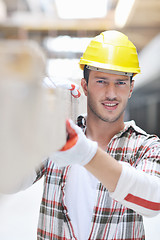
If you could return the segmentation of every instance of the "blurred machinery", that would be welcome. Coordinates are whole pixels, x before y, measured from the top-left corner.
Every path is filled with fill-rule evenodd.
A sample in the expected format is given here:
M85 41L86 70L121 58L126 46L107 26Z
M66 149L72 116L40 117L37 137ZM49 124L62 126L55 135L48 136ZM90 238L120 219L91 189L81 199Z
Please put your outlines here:
M135 120L137 125L144 129L147 133L154 133L160 137L160 124L159 126L160 118L160 61L159 57L160 47L160 33L139 53L139 58L141 70L141 74L135 76L135 88L130 102L128 106L129 114L129 118Z
M82 104L84 100L74 99L69 91L59 88L54 88L50 85L47 85L43 82L46 75L46 63L44 54L38 44L32 41L23 41L13 40L11 41L0 41L0 70L1 74L0 85L0 133L0 160L1 164L0 173L0 192L6 192L11 191L23 181L23 179L27 177L40 162L49 156L54 151L61 148L65 144L66 138L65 121L67 117L71 118L75 121L79 113L84 110Z

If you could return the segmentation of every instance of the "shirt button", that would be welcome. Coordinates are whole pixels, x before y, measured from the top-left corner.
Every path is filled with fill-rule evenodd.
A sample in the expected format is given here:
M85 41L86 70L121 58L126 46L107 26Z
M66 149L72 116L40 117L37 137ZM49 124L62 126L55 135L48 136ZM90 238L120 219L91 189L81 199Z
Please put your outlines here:
M63 211L65 215L67 214L67 210L65 208Z

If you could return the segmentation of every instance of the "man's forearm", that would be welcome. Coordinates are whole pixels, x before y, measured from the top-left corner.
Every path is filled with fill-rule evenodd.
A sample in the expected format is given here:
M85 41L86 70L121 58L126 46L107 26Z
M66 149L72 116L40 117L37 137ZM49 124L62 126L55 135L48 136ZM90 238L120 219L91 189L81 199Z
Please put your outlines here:
M123 162L118 162L102 150L98 148L96 155L92 159L87 165L85 165L86 169L92 173L96 177L97 177L108 190L110 192L110 196L125 206L139 213L144 216L154 216L160 212L160 180L158 177L150 175L146 173L131 166L127 163Z
M89 171L96 177L100 180L109 191L109 192L113 192L115 189L118 181L120 177L122 171L122 167L120 163L118 162L112 157L104 151L99 148L98 149L96 154L93 158L86 166L85 164L85 168Z

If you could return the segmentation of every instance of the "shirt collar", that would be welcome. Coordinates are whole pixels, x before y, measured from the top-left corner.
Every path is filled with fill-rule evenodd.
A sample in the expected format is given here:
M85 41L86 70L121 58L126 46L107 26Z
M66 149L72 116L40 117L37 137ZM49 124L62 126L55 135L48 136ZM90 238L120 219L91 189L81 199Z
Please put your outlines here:
M138 132L136 133L143 135L147 135L147 133L139 127L136 125L134 120L129 121L125 122L124 121L124 125L125 125L123 130L121 131L117 134L115 135L118 137L122 136L125 132L128 132L131 128L134 132Z
M143 135L147 135L147 133L136 125L134 120L129 121L125 122L124 121L124 125L125 125L123 130L122 130L114 136L116 137L120 137L126 132L130 130L128 129L132 129L139 134ZM77 121L77 125L83 129L84 131L86 128L86 119L87 115L85 114L81 114L83 115L78 116Z

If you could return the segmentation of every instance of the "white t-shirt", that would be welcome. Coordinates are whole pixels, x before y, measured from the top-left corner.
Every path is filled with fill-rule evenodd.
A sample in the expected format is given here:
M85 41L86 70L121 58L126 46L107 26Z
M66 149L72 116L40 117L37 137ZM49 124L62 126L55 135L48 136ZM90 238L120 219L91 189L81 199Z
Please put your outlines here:
M78 165L73 165L70 169L67 180L66 185L66 197L65 201L68 211L74 230L75 234L78 239L79 240L87 240L89 237L92 216L95 203L96 203L97 193L96 189L97 189L98 180L90 173L83 167Z

